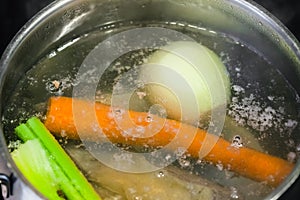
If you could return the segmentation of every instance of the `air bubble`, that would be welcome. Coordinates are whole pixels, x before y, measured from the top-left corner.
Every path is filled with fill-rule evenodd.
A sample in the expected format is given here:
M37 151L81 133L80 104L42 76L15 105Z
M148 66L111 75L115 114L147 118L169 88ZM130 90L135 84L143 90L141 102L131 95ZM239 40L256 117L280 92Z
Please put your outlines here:
M122 110L120 109L115 109L114 112L116 116L120 116L122 114Z
M232 88L234 92L234 93L238 95L238 94L245 93L245 89L242 87L238 85L233 85Z
M183 158L179 158L178 161L181 167L185 168L190 166L190 164L191 164L189 160Z
M145 128L142 126L137 126L136 128L136 132L140 133L144 133L145 132Z
M168 161L173 157L169 154L167 154L165 157L166 161Z
M196 162L196 164L200 164L198 165L203 164L203 160L202 159L198 159Z
M135 195L134 200L141 200L144 199L140 196L136 196Z
M275 97L273 96L268 96L267 98L271 101L273 101Z
M51 93L56 93L60 91L62 91L62 82L57 80L52 80L54 81L47 82L46 85L46 90L50 92Z
M297 157L295 152L289 152L287 155L287 159L289 162L293 162L297 159L295 158Z
M300 152L300 145L299 143L296 147L296 151L299 152Z
M284 123L286 127L291 128L295 128L297 126L298 122L294 120L288 119L287 122Z
M140 91L136 92L136 93L138 97L138 98L142 100L146 95L146 92L141 92Z
M238 148L243 147L242 139L241 136L237 135L236 134L233 138L231 145L232 146Z
M219 162L216 166L219 171L223 171L224 168L222 164L220 163Z
M237 189L234 187L230 187L231 191L230 197L232 198L230 199L239 199L239 197Z
M165 175L163 171L159 171L157 174L158 179L159 178L161 178L165 177Z
M151 116L149 114L146 118L146 122L152 122L153 120Z
M61 130L61 134L60 132L61 137L64 137L62 138L67 137L67 134L65 130Z

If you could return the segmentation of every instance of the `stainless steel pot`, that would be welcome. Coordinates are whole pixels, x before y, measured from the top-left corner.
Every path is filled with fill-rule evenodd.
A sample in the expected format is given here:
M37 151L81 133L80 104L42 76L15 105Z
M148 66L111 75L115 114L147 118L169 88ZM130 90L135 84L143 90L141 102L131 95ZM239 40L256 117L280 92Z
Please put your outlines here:
M3 112L9 95L25 72L47 53L71 39L93 30L97 27L114 22L127 21L149 21L153 20L160 21L185 22L200 25L216 31L226 33L263 52L265 57L277 66L280 71L299 94L300 90L298 86L300 81L300 54L299 45L294 37L280 22L259 6L252 2L237 0L190 0L186 1L180 0L86 0L61 0L53 3L39 13L23 27L11 42L2 57L0 67L1 95L1 108ZM31 186L18 170L9 155L6 142L1 129L0 139L1 161L0 175L1 185L8 189L7 198L12 199L42 199L41 195ZM276 199L284 193L298 177L300 172L299 162L291 175L275 190L266 199Z

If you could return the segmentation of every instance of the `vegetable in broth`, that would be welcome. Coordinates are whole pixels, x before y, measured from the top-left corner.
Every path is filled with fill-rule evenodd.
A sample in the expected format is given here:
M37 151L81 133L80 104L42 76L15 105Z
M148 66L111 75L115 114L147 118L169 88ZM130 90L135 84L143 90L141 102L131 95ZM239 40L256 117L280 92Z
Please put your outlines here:
M160 48L170 44L169 38L162 38L155 48L135 50L123 55L112 63L106 70L100 80L87 72L78 80L77 73L82 63L91 50L100 42L113 35L123 31L145 26L163 27L181 32L192 38L197 42L213 51L220 59L226 68L231 85L224 126L220 141L227 141L228 146L241 150L250 149L283 161L283 166L290 166L290 170L298 158L300 142L295 133L299 132L299 112L298 95L277 69L277 63L273 63L267 60L262 53L224 33L217 33L204 27L194 28L198 26L183 26L175 23L143 22L121 23L108 25L76 38L64 44L50 52L33 66L18 83L3 114L4 134L13 150L18 139L12 130L21 123L25 122L33 115L45 120L48 99L57 96L72 97L73 89L80 83L97 83L95 102L111 106L113 89L123 75L130 71L137 72L141 65L145 64L151 56L158 52ZM82 171L88 180L103 199L132 199L136 198L151 199L166 199L179 197L183 199L263 199L274 190L280 181L275 185L268 185L264 182L257 182L229 170L227 166L217 160L213 163L187 155L182 155L170 166L162 170L144 174L130 174L123 172L119 172L104 165L90 155L80 142L66 136L67 132L62 131L57 139ZM151 113L152 104L148 97L150 91L141 85L131 96L128 109L134 112ZM122 148L129 151L144 150L144 148L135 148L131 146L118 144ZM128 83L132 82L138 77L138 73L134 73L128 79ZM154 113L165 118L166 113L159 114L161 110L155 108ZM198 128L206 130L205 124L197 124ZM118 45L126 46L126 41L120 41ZM120 91L119 98L128 91ZM242 160L249 161L246 156L242 156ZM100 144L94 141L96 146ZM282 177L286 177L287 173Z

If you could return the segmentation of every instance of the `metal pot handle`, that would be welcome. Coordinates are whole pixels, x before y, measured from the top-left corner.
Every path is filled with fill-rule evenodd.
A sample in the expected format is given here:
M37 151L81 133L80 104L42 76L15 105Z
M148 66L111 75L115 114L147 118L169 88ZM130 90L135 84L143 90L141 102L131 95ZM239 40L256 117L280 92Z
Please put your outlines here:
M12 178L13 180L12 175L8 176L5 174L0 173L0 200L4 200L5 198L9 198L12 193L12 185L13 183Z
M0 154L0 200L3 200L8 198L12 196L13 194L13 184L15 183L16 179L16 178L8 167L5 163L7 163L6 159L4 156L4 152L5 152L3 148L2 141L0 141L0 152L2 152L2 154ZM0 140L2 139L0 136Z

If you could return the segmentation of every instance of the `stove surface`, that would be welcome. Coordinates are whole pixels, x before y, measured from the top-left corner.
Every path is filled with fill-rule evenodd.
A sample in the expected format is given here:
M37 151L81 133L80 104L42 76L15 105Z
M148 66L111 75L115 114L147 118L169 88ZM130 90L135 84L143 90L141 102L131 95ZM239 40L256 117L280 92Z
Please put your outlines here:
M0 18L1 16L0 24L1 28L0 35L0 55L2 54L5 48L16 33L32 16L42 8L53 1L51 0L24 0L20 1L14 0L0 0ZM266 8L270 12L274 15L289 28L289 29L296 37L300 41L300 0L254 0L259 4ZM299 199L300 195L300 179L279 199L281 200L294 199Z

